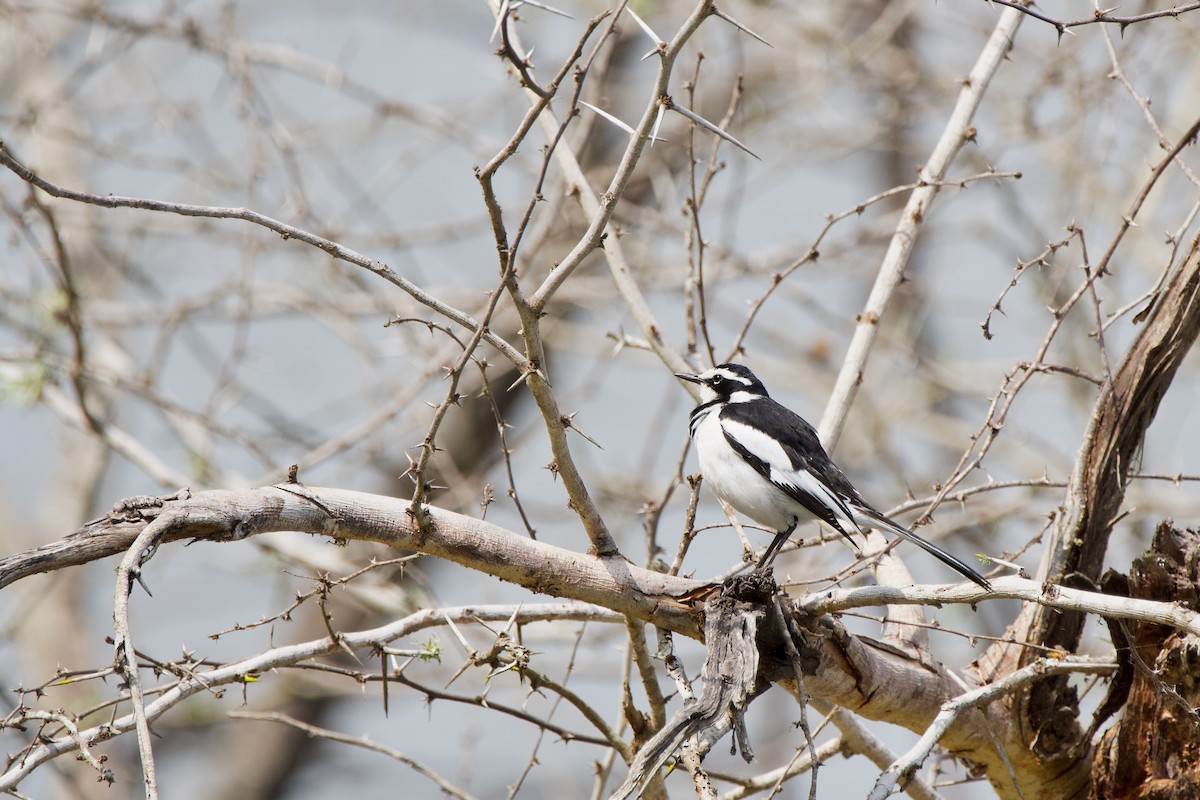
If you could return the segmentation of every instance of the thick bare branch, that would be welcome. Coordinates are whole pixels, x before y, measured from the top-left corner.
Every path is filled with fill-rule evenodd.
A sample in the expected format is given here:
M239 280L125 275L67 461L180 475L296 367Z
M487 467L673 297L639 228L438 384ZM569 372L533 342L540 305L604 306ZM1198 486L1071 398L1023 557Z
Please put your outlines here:
M430 507L430 528L424 535L411 516L408 501L351 491L282 484L278 486L234 491L206 491L184 499L137 498L122 503L109 517L97 519L66 539L0 560L0 588L29 575L69 567L126 551L151 519L157 523L160 543L189 539L228 542L267 532L297 531L344 540L373 541L393 547L419 550L542 593L600 604L694 637L700 633L695 618L677 598L701 586L697 582L644 570L619 557L602 558L576 553L523 537L491 523Z

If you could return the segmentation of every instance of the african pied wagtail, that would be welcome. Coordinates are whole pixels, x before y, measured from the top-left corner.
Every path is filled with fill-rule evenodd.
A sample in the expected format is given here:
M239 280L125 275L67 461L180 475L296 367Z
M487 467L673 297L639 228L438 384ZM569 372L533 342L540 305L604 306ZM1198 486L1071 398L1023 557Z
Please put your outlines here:
M863 534L863 528L886 530L911 541L980 586L990 590L990 583L970 566L872 508L828 456L811 424L769 397L766 388L747 367L736 364L722 364L698 375L676 374L678 378L700 385L701 401L690 415L690 434L695 441L702 475L715 494L734 508L778 533L760 559L756 572L767 568L799 523L816 518L842 534L858 553L852 534Z

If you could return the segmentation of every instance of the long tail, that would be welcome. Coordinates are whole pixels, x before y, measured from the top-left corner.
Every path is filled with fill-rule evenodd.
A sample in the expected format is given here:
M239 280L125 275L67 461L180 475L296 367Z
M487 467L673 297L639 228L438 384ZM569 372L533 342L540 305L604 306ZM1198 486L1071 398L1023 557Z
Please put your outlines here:
M980 573L964 562L915 533L872 509L866 508L854 509L862 515L854 521L868 527L877 528L881 527L915 544L984 589L990 591L992 588L990 584Z

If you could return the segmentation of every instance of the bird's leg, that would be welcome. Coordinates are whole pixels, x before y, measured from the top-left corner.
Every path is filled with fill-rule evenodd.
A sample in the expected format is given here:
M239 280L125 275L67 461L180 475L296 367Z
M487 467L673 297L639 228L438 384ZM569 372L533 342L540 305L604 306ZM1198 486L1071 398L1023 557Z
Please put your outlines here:
M763 554L754 570L756 572L760 572L765 570L770 566L780 550L794 531L799 521L793 517L793 522L786 530L778 532L773 540Z

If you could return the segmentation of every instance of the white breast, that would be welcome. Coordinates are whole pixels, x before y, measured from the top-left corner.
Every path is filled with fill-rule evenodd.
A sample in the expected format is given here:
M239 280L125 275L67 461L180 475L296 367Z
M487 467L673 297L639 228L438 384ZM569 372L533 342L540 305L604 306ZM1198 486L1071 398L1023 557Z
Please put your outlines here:
M703 479L715 494L740 512L766 527L776 531L787 530L797 519L802 522L814 518L802 506L777 487L772 484L741 458L728 443L721 428L718 411L713 408L696 426L694 434Z

